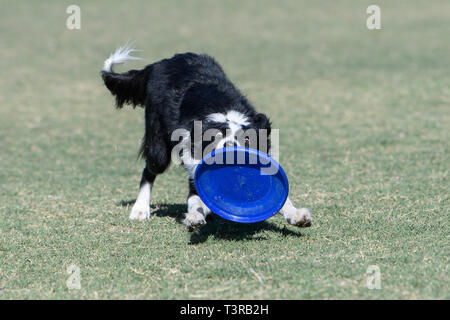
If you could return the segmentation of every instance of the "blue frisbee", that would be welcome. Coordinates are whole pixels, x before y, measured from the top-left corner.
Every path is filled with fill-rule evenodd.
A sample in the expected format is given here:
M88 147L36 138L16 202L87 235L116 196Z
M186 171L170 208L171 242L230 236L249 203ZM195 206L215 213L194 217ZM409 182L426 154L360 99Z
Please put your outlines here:
M236 146L215 150L204 157L196 169L194 177L195 185L199 196L209 209L216 214L231 221L243 223L253 223L268 219L280 210L287 199L289 188L287 178L281 166L270 156L258 150Z

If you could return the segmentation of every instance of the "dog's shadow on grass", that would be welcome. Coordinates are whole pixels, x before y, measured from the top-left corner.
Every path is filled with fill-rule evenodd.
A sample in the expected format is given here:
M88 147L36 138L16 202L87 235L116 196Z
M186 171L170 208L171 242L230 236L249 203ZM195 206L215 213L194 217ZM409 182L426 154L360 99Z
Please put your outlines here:
M216 215L211 214L207 218L207 224L197 232L191 234L190 239L190 244L196 244L204 242L211 236L218 239L233 241L267 240L269 236L259 233L266 231L278 232L284 236L295 236L299 237L302 236L300 232L296 232L284 227L280 227L273 223L266 221L248 224L246 223L239 223L226 220Z
M266 231L278 232L284 236L303 236L299 231L293 231L285 227L280 227L268 221L247 224L245 223L238 223L226 220L214 214L209 214L206 219L208 223L198 231L190 235L190 243L193 244L203 243L211 236L218 239L233 241L266 240L268 238L263 235L257 235L261 232ZM151 206L152 215L159 217L171 217L181 224L184 217L183 213L187 211L186 204L160 204ZM135 200L126 201L122 200L118 205L125 206L129 206L134 204Z

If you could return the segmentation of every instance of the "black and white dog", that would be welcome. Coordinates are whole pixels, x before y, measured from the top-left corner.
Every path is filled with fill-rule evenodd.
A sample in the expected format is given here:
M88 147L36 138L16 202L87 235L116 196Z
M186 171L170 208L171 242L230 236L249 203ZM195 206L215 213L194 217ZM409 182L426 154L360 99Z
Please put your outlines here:
M270 152L270 136L271 125L269 120L264 114L256 112L252 106L227 77L218 63L210 56L191 53L178 54L169 59L165 59L147 66L141 70L133 70L123 73L115 73L112 69L113 65L140 58L129 56L133 49L126 46L118 49L105 61L101 73L105 85L116 98L116 107L121 108L126 104L145 107L145 131L140 152L146 163L142 176L139 193L129 218L142 220L150 218L150 204L151 190L156 177L167 169L171 161L173 149L180 141L173 141L173 133L177 130L183 129L186 134L181 134L181 143L189 143L191 148L195 143L189 139L196 123L200 123L202 132L215 128L220 133L213 137L216 147L239 145L259 149L264 144ZM193 158L190 152L181 151L180 161L187 170L189 182L189 192L187 200L187 212L185 216L184 223L188 231L192 232L206 224L205 218L210 212L197 194L193 178L196 166L202 158ZM312 220L311 214L307 208L296 209L288 198L281 212L288 223L300 227L310 227ZM240 133L249 129L267 131L267 141L253 141L246 136L243 140ZM205 149L205 143L199 144Z

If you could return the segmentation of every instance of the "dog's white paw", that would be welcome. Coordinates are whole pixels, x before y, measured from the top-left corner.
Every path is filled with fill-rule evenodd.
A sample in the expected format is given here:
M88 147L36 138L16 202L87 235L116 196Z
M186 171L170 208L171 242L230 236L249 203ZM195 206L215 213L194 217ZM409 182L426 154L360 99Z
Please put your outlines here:
M186 218L183 220L183 224L185 225L188 232L194 232L198 230L206 224L206 222L205 218L203 214L197 211L194 212L186 214Z
M305 208L301 208L296 210L297 211L286 218L287 222L292 225L299 227L310 227L312 224L312 217L310 212L309 209Z
M150 217L150 207L147 205L146 205L139 203L135 203L131 211L129 218L132 220L142 220L149 219Z

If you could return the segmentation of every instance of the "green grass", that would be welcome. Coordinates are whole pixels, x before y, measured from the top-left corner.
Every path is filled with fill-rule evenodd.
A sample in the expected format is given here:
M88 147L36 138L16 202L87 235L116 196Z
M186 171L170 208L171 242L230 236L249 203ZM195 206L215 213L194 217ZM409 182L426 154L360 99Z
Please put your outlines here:
M382 30L370 31L366 28L366 7L374 1L186 1L104 1L76 1L81 6L82 29L66 30L66 7L75 1L4 1L0 13L0 272L0 298L5 299L97 299L178 299L182 298L335 299L449 299L449 207L450 41L450 1L376 1L382 12ZM133 69L185 50L213 54L231 78L261 112L269 113L275 128L280 128L280 160L290 180L291 198L299 206L310 207L315 221L310 229L297 229L287 225L279 215L259 224L241 225L214 218L199 235L189 235L179 221L186 208L187 183L182 168L173 167L156 180L152 198L152 219L143 223L128 221L128 215L136 195L143 162L136 157L143 130L143 109L114 111L112 98L98 75L103 62L114 48L130 40L135 42L146 61L128 63L119 70ZM366 288L366 270L371 264L380 266L382 287L379 291ZM81 290L68 290L66 268L74 263L81 269Z

